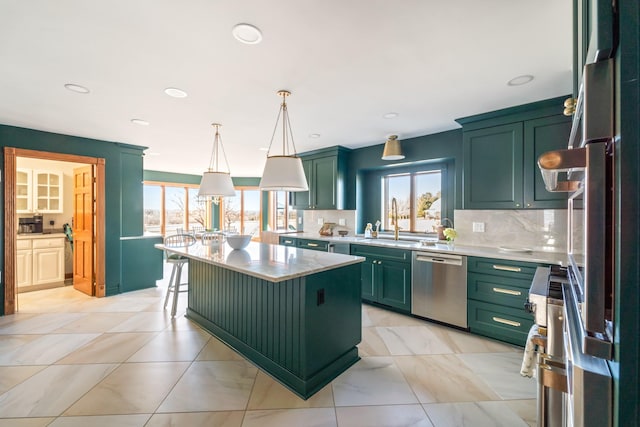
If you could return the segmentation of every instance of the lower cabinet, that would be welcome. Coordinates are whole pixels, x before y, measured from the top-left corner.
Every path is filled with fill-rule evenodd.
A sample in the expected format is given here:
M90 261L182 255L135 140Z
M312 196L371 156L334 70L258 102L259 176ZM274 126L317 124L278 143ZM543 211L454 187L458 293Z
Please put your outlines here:
M362 299L366 301L385 305L410 313L411 309L411 252L407 250L385 248L361 245L351 245L351 254L365 257L366 261L361 264L361 277Z
M309 249L319 251L328 252L329 245L328 241L319 240L301 239L297 239L297 247L304 249Z
M541 264L496 259L469 257L467 282L468 288L468 324L471 332L500 340L521 346L525 345L528 333L534 322L532 316L523 309L528 296L528 291L536 269Z
M296 238L285 236L280 236L279 239L279 243L280 245L296 247L298 239Z
M17 264L16 275L17 285L19 290L27 290L31 287L35 287L41 285L60 284L64 283L65 276L64 263L64 251L65 237L53 237L50 238L19 239L17 242Z

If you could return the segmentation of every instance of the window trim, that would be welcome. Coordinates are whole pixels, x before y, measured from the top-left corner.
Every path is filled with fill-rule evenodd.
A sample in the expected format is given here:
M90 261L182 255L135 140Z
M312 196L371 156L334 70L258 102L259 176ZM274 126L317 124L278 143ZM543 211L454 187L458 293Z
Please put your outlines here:
M260 191L259 186L248 186L234 186L235 191L240 193L240 230L244 229L244 190L258 191L259 195L259 232L262 227L264 213L262 208L263 202L263 191ZM219 230L224 230L225 199L223 196L218 206L219 212L217 225ZM252 240L260 240L260 234L252 236Z
M397 170L389 170L389 172L380 175L381 187L381 193L380 197L382 218L384 219L388 218L389 212L389 208L386 202L386 198L389 191L389 185L388 178L395 176L409 176L410 180L409 213L409 230L400 230L405 234L424 234L425 230L415 230L416 205L415 201L416 197L415 191L417 175L439 171L440 173L440 193L441 207L440 212L441 218L445 218L448 206L448 197L450 197L447 190L448 166L448 162L439 162L437 163L421 165L420 167L404 168ZM394 230L385 228L386 224L386 219L382 224L381 230L385 232L389 232Z
M185 198L184 202L185 210L185 215L183 219L183 229L187 230L190 228L189 217L189 189L198 189L200 185L196 184L178 183L172 182L144 180L143 182L143 186L153 186L160 187L161 192L160 197L161 208L160 211L160 235L166 235L166 194L165 187L180 188L184 189ZM210 204L205 203L205 223L211 223L211 211ZM144 201L143 203L143 210L144 208Z

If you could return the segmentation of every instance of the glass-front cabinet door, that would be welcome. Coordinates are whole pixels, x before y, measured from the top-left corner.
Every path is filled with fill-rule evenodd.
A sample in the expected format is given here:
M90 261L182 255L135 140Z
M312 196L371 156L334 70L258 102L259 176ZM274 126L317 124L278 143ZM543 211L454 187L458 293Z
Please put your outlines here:
M63 207L63 198L62 173L47 171L33 171L34 177L35 205L35 210L40 213L62 213Z
M17 169L16 176L16 213L31 213L33 208L32 203L33 196L32 191L32 171L29 169Z

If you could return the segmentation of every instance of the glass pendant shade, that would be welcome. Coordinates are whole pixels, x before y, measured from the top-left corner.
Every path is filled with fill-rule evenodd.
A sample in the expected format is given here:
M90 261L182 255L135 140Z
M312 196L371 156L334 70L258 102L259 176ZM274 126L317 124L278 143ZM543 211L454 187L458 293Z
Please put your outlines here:
M263 191L286 191L295 192L308 190L308 186L301 159L296 155L286 101L286 96L290 95L289 91L281 90L278 93L283 99L276 121L276 125L274 129L269 147L269 152L274 140L280 117L282 117L282 155L267 155L267 159L260 183L259 188Z
M308 191L308 186L301 159L295 156L270 156L267 159L260 184L260 189L264 191Z
M203 173L198 193L198 197L210 197L217 201L220 197L231 196L235 196L235 191L231 177L229 172L220 171L219 166L220 150L228 171L229 169L219 133L220 124L212 124L216 129L212 154L210 164L208 170Z
M382 160L400 160L405 158L400 143L397 139L397 135L391 135L386 142L383 151Z

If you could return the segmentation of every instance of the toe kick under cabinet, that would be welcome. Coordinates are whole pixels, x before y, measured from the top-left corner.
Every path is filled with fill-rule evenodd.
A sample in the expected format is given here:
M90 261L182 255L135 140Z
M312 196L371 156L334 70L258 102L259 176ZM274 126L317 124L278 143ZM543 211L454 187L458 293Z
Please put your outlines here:
M468 286L468 317L469 327L471 332L514 344L524 346L529 330L533 324L533 317L523 309L535 271L540 264L516 261L474 257L469 257L467 282Z
M57 286L64 284L65 275L64 264L65 237L61 236L45 237L38 236L20 237L17 240L17 277L16 277L18 292L41 289Z

